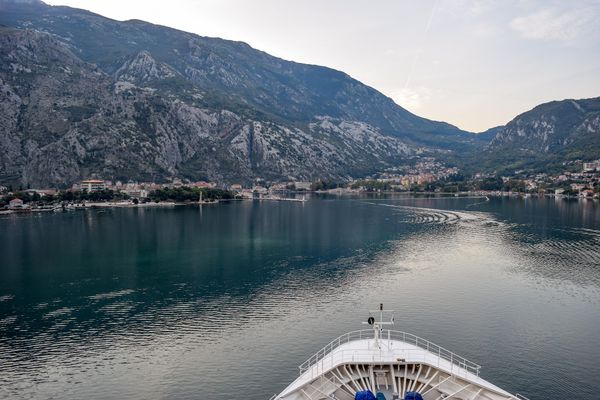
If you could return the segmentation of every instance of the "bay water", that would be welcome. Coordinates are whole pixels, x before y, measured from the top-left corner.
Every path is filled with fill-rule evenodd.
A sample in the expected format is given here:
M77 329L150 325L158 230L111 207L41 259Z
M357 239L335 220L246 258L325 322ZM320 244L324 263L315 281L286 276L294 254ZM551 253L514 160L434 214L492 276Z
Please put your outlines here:
M355 197L314 196L307 202L238 201L215 205L142 208L88 209L74 212L17 214L0 217L0 399L268 399L298 377L298 365L334 338L350 330L363 329L361 323L380 302L395 312L396 329L419 335L482 365L482 377L511 392L519 392L533 399L594 399L600 392L600 209L598 201L545 198L425 197L376 195Z

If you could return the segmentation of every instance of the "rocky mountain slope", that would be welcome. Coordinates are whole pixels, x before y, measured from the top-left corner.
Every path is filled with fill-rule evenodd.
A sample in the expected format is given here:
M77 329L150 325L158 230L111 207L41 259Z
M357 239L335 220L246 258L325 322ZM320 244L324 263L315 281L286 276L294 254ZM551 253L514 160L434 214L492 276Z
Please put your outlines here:
M247 183L258 177L271 180L295 180L358 177L391 166L402 164L415 154L426 154L465 167L465 172L482 170L509 171L520 168L540 168L563 159L599 157L597 99L557 102L542 105L507 124L476 135L447 124L421 118L396 105L391 99L337 70L283 60L254 49L244 43L204 37L136 20L119 22L79 9L49 6L39 0L0 0L0 184L43 186L66 186L81 178L93 176L109 179L162 180L173 177Z
M176 176L198 179L249 181L257 177L269 179L306 179L357 176L394 164L402 163L406 156L417 152L444 153L480 146L481 140L446 123L427 120L410 113L382 94L341 72L322 67L295 63L276 58L242 43L203 37L140 21L118 22L86 11L64 7L51 7L38 0L0 0L0 24L4 25L0 42L3 115L0 120L0 182L33 185L64 185L91 174L107 178L159 179Z
M538 106L516 117L505 126L496 129L496 133L485 151L488 167L508 171L522 168L539 169L548 168L566 161L579 159L588 160L600 158L600 97L590 99L553 101Z
M49 33L69 47L76 56L87 62L96 64L102 71L117 78L153 86L168 86L175 91L191 86L204 92L209 97L218 92L222 101L231 102L289 121L300 122L311 122L315 116L323 115L350 120L362 121L377 127L384 133L409 138L420 144L427 142L448 146L447 141L459 136L469 138L473 136L445 123L432 121L417 116L400 107L387 97L341 72L328 68L285 61L254 49L244 43L204 37L136 20L119 22L82 10L65 7L50 7L37 0L0 0L0 24L12 27L32 29ZM435 141L437 135L444 139Z
M418 152L449 153L482 146L476 136L445 123L427 120L410 113L382 94L341 72L327 68L285 61L254 49L244 43L204 37L140 21L119 22L82 10L65 7L51 7L38 0L0 0L1 41L3 101L4 114L0 123L0 182L33 185L63 185L91 174L107 178L161 179L177 176L193 179L234 180L247 181L257 177L272 179L307 179L360 175L394 164L402 163L406 156Z
M127 63L118 71L118 79L77 58L62 42L47 34L29 30L0 28L0 123L0 178L3 182L37 186L64 185L91 174L107 178L155 180L173 176L222 181L248 181L258 176L268 179L312 179L320 174L339 177L363 173L371 168L395 162L415 151L399 139L382 134L379 129L366 123L326 117L317 118L303 129L268 118L254 118L247 112L235 112L225 108L208 107L201 101L206 94L192 87L186 88L182 99L164 90L143 86L143 80L163 76L171 77L174 72L167 67L159 66L148 54L141 54L136 61Z

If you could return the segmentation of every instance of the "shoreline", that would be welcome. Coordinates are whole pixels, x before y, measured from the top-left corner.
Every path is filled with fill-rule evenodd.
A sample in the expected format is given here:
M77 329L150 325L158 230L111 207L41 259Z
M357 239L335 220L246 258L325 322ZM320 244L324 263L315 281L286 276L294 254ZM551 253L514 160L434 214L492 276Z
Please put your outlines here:
M79 204L73 204L63 207L59 205L53 207L37 208L13 209L6 209L0 210L0 215L24 214L46 212L68 212L87 209L116 208L169 208L183 206L215 205L220 203L232 201L284 201L304 203L309 199L270 197L264 198L238 198L223 200L196 202L148 202L135 204L131 202L99 202ZM427 196L434 196L454 198L464 198L469 196L488 197L495 197L528 198L532 197L547 198L545 197L569 200L599 200L596 198L550 194L523 194L503 192L498 193L465 192L455 193L433 192L385 192L340 193L345 195L368 194L366 195L381 194L398 194L411 195L416 197ZM324 192L303 192L310 193L335 195L338 193Z
M0 210L0 215L23 214L46 212L69 212L88 209L111 208L169 208L179 206L202 205L208 205L217 204L221 201L217 200L215 201L207 202L151 202L135 204L131 202L99 202L80 204L71 204L64 207L59 205L54 207L34 208L12 209Z

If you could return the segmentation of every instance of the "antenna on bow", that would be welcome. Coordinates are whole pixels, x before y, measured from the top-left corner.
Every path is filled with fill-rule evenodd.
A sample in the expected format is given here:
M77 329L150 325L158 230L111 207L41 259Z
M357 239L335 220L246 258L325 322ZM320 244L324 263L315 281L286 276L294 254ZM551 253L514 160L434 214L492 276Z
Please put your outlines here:
M394 310L384 310L383 303L380 303L379 310L369 310L369 316L366 322L363 322L363 324L367 324L373 326L374 336L374 341L376 346L380 349L380 342L381 334L383 330L383 326L388 325L394 325ZM373 314L379 313L379 320L377 322ZM390 319L384 321L384 317L388 318Z

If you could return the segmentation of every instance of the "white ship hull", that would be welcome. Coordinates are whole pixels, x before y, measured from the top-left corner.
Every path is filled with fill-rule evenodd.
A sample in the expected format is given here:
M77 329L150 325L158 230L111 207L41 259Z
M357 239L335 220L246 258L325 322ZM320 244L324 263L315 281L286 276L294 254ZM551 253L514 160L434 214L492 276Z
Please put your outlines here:
M526 399L522 396L511 394L479 377L480 366L426 340L404 332L388 330L360 330L343 335L333 341L300 366L301 375L274 399L281 400L315 400L326 399L353 400L357 392L370 391L374 394L381 392L386 400L404 399L407 392L417 392L426 400L454 399L459 400L493 400Z

